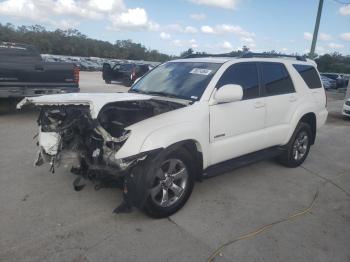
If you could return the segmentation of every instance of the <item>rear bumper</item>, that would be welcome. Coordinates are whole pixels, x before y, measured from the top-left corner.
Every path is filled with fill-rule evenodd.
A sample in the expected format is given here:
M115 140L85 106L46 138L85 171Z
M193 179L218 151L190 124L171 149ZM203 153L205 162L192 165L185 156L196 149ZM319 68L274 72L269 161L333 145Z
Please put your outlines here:
M325 109L323 110L318 113L317 124L317 128L319 128L324 125L326 121L328 116L328 112L327 109Z
M21 97L30 97L44 95L52 94L71 93L75 93L80 92L80 88L76 86L77 87L0 87L0 98Z

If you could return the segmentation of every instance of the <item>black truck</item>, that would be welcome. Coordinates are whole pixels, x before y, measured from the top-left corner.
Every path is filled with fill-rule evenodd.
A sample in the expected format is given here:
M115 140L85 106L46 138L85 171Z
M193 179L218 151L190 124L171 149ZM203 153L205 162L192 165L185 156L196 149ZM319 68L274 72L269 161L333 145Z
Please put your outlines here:
M0 98L7 98L33 96L48 94L66 93L79 92L79 69L70 63L54 62L44 62L41 57L40 53L32 46L24 44L0 42Z

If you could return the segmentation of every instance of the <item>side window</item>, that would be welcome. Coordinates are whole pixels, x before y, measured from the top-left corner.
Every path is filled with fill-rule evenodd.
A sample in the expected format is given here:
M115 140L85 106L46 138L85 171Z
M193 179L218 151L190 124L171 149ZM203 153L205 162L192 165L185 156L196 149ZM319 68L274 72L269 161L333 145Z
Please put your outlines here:
M262 79L262 83L265 89L265 95L268 96L278 95L291 93L295 92L295 90L291 78L284 65L280 63L265 62L260 63L261 69Z
M257 67L255 63L239 63L231 66L224 72L219 81L217 85L218 89L219 88L224 85L229 84L237 84L242 86L243 90L243 100L251 99L259 97L259 85L258 78Z
M293 66L298 72L301 76L309 88L312 89L321 88L322 86L319 76L316 70L313 66L309 65L295 64L293 64Z

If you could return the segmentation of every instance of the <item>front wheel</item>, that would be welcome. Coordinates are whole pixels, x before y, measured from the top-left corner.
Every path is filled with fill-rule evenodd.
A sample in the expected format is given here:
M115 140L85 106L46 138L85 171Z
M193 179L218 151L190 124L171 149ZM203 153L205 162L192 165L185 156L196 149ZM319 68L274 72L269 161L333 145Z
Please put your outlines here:
M163 159L155 168L155 173L149 189L149 195L144 206L144 210L150 217L160 218L167 217L173 214L183 207L191 194L194 185L193 174L193 169L190 155L186 149L180 149L171 153L165 157Z
M288 167L296 167L302 164L305 160L310 150L311 142L312 135L310 126L306 123L299 123L290 140L288 144L286 145L285 150L278 158L278 161L282 164Z

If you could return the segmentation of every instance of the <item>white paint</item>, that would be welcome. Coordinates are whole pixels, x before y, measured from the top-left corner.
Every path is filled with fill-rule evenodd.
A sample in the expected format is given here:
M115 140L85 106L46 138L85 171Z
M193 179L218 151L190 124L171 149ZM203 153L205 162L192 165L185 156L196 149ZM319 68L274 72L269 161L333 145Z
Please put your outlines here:
M325 123L328 113L325 106L326 100L324 89L309 89L299 74L294 68L292 64L306 64L315 66L314 61L298 61L294 59L280 58L249 58L245 59L227 58L195 58L176 60L182 62L201 62L222 63L220 69L216 72L203 94L200 100L182 108L158 115L134 124L126 128L130 132L130 136L115 156L117 160L151 150L166 147L183 140L193 140L203 154L203 168L236 157L272 146L285 145L289 140L302 116L308 113L315 113L317 120L317 129ZM270 62L279 62L285 65L291 76L296 92L289 94L223 103L216 103L216 85L220 78L227 68L236 63L255 62L259 61ZM96 118L99 112L104 105L112 102L157 99L169 99L152 96L130 93L117 93L115 94L68 94L44 96L35 98L27 98L18 105L18 108L27 103L33 103L37 105L61 105L78 104L90 106L92 118ZM47 142L44 146L51 145Z

